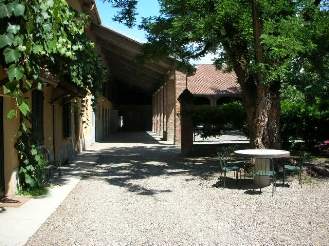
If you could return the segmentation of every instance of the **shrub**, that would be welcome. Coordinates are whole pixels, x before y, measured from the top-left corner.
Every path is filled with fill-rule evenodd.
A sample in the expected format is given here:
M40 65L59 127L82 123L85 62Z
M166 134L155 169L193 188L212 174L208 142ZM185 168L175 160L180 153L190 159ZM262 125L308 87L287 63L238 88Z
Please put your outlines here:
M207 138L205 137L220 135L223 130L241 130L244 128L246 120L245 112L241 102L234 102L223 104L215 107L207 105L195 106L192 115L193 123L195 128L199 128L199 132L203 138ZM200 129L199 126L203 126Z
M282 93L281 110L281 134L284 145L284 147L293 147L295 140L302 140L305 146L300 146L297 148L304 148L311 149L318 143L329 138L329 133L328 129L329 121L329 106L328 108L329 101L321 98L315 98L311 101L307 101L303 93L299 91L294 87L290 86Z

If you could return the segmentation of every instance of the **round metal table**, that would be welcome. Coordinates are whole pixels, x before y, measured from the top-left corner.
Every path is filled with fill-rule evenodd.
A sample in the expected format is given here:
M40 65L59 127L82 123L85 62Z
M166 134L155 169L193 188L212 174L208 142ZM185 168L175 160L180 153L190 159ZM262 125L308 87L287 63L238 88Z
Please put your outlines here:
M281 158L285 158L290 157L290 153L289 151L273 149L245 149L243 150L238 150L234 151L235 153L236 154L241 156L253 158L255 167L256 170L260 170L265 172L267 171L271 171L271 161L272 159ZM255 178L255 183L260 187L264 187L270 185L271 181L269 177L263 176L258 176L256 177Z

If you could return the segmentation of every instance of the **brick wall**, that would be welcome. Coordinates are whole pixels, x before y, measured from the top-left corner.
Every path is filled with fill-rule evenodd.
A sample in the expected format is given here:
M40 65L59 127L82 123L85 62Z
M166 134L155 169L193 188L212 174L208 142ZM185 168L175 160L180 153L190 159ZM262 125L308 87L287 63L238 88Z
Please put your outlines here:
M186 77L184 73L177 71L175 71L170 74L168 81L153 94L152 107L152 131L161 136L162 136L165 131L167 134L167 140L173 142L171 143L180 144L181 136L180 138L181 133L180 110L180 103L176 100L186 87Z
M181 111L180 104L177 99L184 90L185 88L186 90L186 75L183 73L179 71L176 71L175 73L176 87L176 96L175 105L176 109L175 122L175 144L180 145L181 139L181 126L180 115Z
M172 142L173 144L175 140L175 121L176 93L176 89L174 76L172 76L168 81L165 86L166 90L166 99L167 97L166 104L166 122L167 136L167 140Z

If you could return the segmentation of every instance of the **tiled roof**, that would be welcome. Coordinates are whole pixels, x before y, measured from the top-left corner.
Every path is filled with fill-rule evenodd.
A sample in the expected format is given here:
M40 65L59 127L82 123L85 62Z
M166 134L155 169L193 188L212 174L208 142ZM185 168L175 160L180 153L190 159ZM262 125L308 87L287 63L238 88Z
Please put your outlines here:
M188 78L188 88L192 94L197 95L225 95L240 94L240 88L237 82L237 75L233 72L225 72L222 70L217 70L215 65L209 64L201 64L197 66L196 73Z

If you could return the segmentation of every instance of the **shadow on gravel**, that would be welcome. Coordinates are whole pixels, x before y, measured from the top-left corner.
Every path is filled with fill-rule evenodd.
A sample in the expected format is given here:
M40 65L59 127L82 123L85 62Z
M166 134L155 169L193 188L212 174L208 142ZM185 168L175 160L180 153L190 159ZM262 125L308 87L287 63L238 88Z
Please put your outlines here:
M99 142L104 143L134 143L151 144L166 145L164 144L163 144L158 141L150 135L146 133L142 132L120 132L110 136L110 138L109 138Z
M234 178L226 177L225 182L225 188L224 185L224 178L221 180L219 180L212 186L217 188L234 189L251 190L254 188L255 188L253 180L249 178L245 178L237 180Z
M54 180L56 184L61 184L66 182L66 177L78 176L84 179L100 179L105 181L112 185L125 188L128 192L132 192L141 195L148 195L150 196L158 194L171 192L170 190L152 189L143 187L136 184L136 181L153 177L182 175L186 177L185 181L188 182L201 178L206 180L215 175L219 175L219 169L216 157L195 157L185 158L180 155L180 150L176 146L170 145L160 144L148 134L144 133L135 133L133 134L119 134L112 139L107 150L95 151L89 151L79 156L74 163L60 168L65 175ZM228 180L226 188L233 189L248 189L250 185L247 180L237 184L233 181ZM116 147L115 143L127 143L127 145L122 147ZM214 184L215 187L220 184Z
M161 193L172 192L169 190L160 190L148 189L132 183L135 180L147 179L152 177L181 175L192 176L191 178L187 178L186 182L193 180L193 176L199 178L206 179L218 172L218 166L214 158L208 158L204 157L200 158L184 158L180 156L180 152L175 146L153 145L151 146L117 147L105 150L100 155L94 170L95 172L99 169L103 170L105 180L112 185L123 187L128 191L141 195L153 195Z

